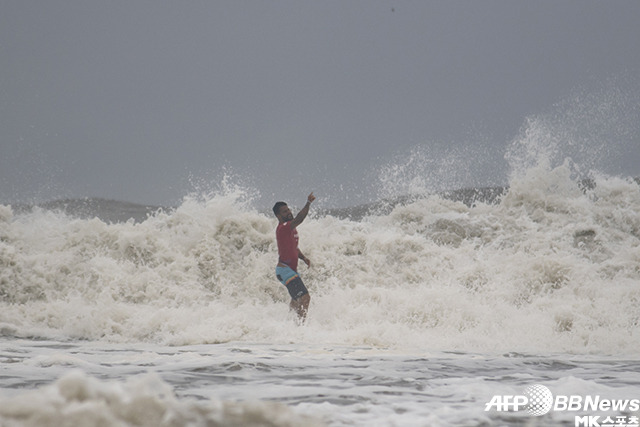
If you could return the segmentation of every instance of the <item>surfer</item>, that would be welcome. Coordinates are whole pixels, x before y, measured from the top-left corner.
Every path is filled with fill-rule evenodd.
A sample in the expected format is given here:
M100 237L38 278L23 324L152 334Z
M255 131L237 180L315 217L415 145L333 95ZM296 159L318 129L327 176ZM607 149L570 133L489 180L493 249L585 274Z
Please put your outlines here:
M302 260L309 268L311 261L298 249L298 243L299 239L297 230L297 226L301 224L309 212L310 204L316 199L312 192L308 197L305 205L294 218L293 214L285 202L276 202L272 210L279 221L276 231L279 259L276 269L276 275L278 279L287 289L292 299L290 303L290 307L298 316L300 321L304 321L307 313L310 300L310 296L297 271L298 259Z

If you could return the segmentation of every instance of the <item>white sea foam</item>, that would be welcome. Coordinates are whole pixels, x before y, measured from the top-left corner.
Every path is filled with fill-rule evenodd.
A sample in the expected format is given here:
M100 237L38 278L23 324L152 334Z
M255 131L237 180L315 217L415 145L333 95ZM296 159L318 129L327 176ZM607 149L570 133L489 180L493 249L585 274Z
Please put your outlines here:
M512 178L509 190L498 204L477 204L473 207L434 196L397 206L389 213L355 221L328 216L309 217L300 228L301 246L314 264L300 271L313 297L307 325L297 328L287 308L287 291L276 281L273 271L277 256L274 235L276 219L251 209L236 190L205 199L187 198L174 212L160 212L141 223L107 224L99 220L74 219L63 214L40 210L18 216L3 206L0 227L0 264L1 329L4 335L176 344L191 344L237 341L268 342L304 342L477 351L542 351L610 353L634 352L640 343L637 331L640 268L640 189L633 180L598 175L595 188L581 189L568 162L553 167L543 162Z
M239 403L219 400L201 401L190 399L177 399L172 388L156 375L137 376L127 382L103 382L87 375L83 371L75 370L67 373L53 384L43 389L0 401L0 418L3 426L49 426L53 427L76 426L143 426L156 427L209 425L214 426L297 426L301 425L320 426L321 422L314 418L297 414L281 403L258 401Z

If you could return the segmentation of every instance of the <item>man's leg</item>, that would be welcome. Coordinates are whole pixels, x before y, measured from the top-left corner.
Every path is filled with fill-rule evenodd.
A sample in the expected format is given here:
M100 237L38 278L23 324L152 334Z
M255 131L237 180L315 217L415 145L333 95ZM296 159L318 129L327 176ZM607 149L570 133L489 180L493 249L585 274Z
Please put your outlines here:
M296 299L292 299L290 303L290 308L296 312L300 320L303 322L305 321L310 301L310 296L308 293Z

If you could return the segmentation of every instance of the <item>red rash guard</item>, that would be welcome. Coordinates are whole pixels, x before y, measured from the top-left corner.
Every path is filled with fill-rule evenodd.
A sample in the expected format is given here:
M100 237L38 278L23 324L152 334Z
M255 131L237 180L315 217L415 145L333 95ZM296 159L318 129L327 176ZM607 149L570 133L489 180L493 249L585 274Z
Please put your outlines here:
M279 223L276 230L276 234L279 256L279 262L289 266L292 270L297 271L298 259L298 241L299 241L297 229L292 229L290 224L290 222Z

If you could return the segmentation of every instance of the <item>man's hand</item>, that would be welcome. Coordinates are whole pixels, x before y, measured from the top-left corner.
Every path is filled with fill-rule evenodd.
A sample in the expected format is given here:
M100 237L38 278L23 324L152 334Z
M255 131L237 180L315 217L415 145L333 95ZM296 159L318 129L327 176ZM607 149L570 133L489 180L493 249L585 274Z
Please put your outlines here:
M309 195L307 200L309 204L310 203L313 202L316 198L313 194L313 193L312 191Z

